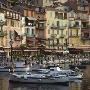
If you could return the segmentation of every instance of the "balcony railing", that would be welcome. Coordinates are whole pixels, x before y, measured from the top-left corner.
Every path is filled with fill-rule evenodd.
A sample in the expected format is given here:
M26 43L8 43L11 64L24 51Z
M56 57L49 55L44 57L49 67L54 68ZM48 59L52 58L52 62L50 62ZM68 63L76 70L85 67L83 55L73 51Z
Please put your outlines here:
M42 30L46 29L45 28L45 26L40 27L38 26L35 28Z
M84 20L89 20L89 17L87 16L76 16L75 19Z
M65 36L63 33L60 37L60 38L64 38Z
M79 37L81 35L71 34L73 35L69 35L69 37Z
M88 16L83 17L83 16L79 18L82 20L88 20L89 19Z
M90 40L90 36L86 37L85 36L81 36L81 39L84 40Z
M51 29L59 29L59 27L53 25L52 24Z
M59 26L59 29L64 29L68 26Z
M51 29L65 29L67 27L65 26L51 26Z

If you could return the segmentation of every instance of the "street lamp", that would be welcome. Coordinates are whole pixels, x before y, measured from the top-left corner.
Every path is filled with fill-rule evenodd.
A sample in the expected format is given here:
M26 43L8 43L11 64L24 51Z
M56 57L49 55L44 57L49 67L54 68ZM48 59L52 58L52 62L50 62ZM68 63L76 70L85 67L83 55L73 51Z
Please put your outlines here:
M12 38L9 43L10 43L11 51L11 63L12 61L12 45L13 43Z
M10 42L11 54L11 63L12 61L12 47L14 34L11 30L10 32L10 40L9 44Z

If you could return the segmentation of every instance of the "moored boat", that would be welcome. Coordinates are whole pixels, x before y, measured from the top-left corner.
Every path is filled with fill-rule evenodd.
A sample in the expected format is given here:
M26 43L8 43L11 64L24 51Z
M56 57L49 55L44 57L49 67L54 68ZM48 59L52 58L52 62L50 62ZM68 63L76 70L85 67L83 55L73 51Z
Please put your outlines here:
M52 67L49 69L53 72L51 73L55 72L59 72L59 74L67 75L69 79L69 81L82 80L83 76L83 73L78 72L68 69L67 70L59 68L60 67Z
M54 76L52 73L52 75L48 73L49 74L44 74L46 73L42 74L42 73L38 74L34 74L30 73L31 74L19 74L21 75L17 74L13 74L10 76L10 80L8 81L13 82L26 83L40 84L61 84L68 85L69 84L69 80L67 76L65 75L61 75L58 73L54 73Z
M83 78L83 73L79 72L80 71L76 71L69 69L62 69L61 67L55 66L49 66L49 68L47 69L38 69L33 71L37 72L35 71L42 72L44 73L49 71L49 75L54 75L55 73L59 73L61 75L67 75L69 79L69 81L82 80Z
M30 68L29 65L25 65L25 62L19 61L21 62L16 62L12 63L10 62L5 66L6 65L0 66L0 72L4 73L17 72L25 72L29 71Z

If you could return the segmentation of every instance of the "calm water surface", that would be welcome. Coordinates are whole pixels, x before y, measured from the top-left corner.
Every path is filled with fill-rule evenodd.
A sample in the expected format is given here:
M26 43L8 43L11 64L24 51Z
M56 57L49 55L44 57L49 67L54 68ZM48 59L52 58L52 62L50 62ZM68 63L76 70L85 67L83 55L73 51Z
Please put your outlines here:
M2 75L1 77L0 75L0 90L90 90L90 65L89 67L88 65L86 70L84 70L84 78L81 83L81 81L73 82L75 83L70 83L69 86L55 85L45 85L47 84L43 85L31 84L18 84L14 83L16 84L12 83L9 83L8 78L7 77Z

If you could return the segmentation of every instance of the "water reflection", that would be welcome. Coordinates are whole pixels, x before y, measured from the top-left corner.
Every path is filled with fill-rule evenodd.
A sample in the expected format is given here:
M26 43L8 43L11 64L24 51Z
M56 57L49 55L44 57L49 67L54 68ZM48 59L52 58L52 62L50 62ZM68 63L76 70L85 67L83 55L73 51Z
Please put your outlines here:
M19 85L15 84L11 84L10 86L10 90L69 90L69 87L67 86L54 85L50 85L44 84L46 85L42 84L44 85L32 84L17 84Z
M9 86L8 78L2 77L0 77L0 90L8 90Z
M84 77L82 83L81 87L82 85L82 90L90 90L90 65L86 67L88 68L85 70L84 71Z
M17 84L9 83L8 78L7 79L5 75L4 78L2 74L2 77L0 74L0 90L90 90L90 65L89 67L88 65L86 70L84 70L84 80L83 78L82 82L78 81L70 83L69 86L54 85L45 85L47 84L43 85L31 84Z
M81 90L81 85L82 81L78 81L70 83L69 88L69 90Z

